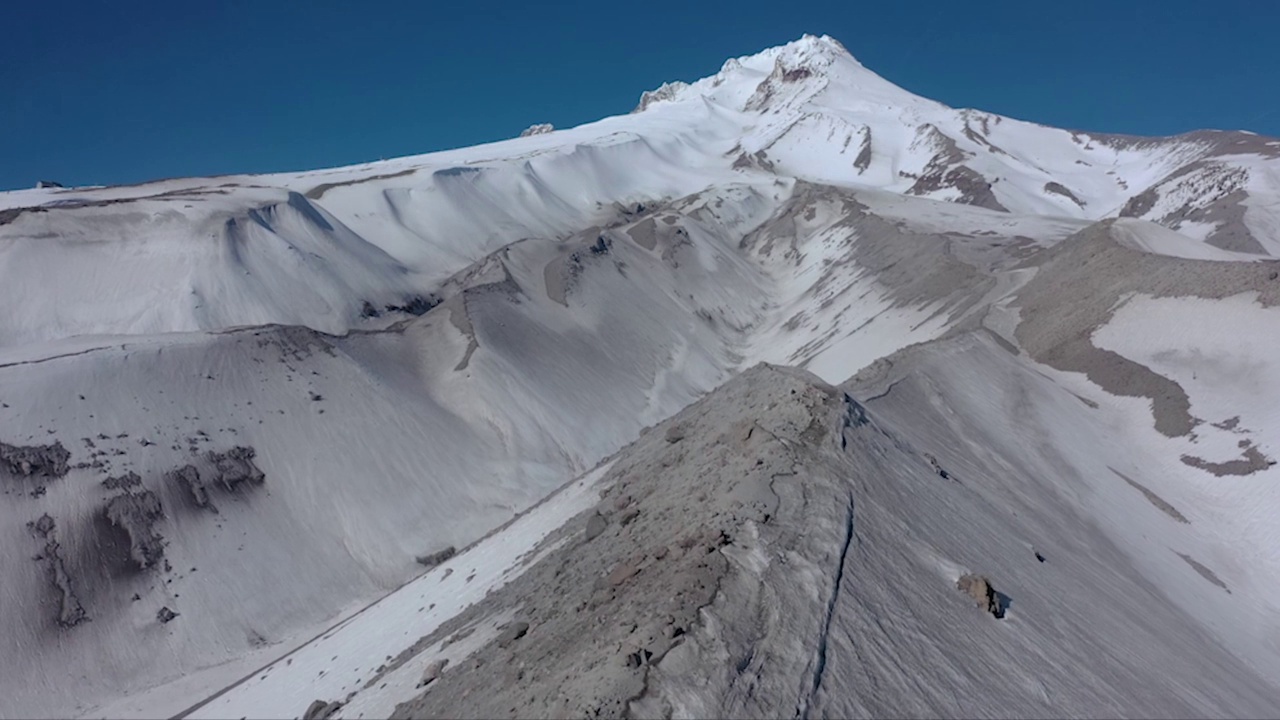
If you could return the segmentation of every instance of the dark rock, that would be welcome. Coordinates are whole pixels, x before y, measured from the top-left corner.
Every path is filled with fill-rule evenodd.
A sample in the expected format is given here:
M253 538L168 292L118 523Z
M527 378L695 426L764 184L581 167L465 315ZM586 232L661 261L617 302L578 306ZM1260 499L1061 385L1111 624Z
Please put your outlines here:
M596 513L589 518L584 533L585 540L590 541L602 534L608 525L607 519L598 513Z
M398 312L405 313L417 316L421 316L442 302L442 299L433 294L427 296L415 295L409 298L404 305L386 305L385 308L387 312Z
M979 606L997 618L1004 618L1004 605L999 595L986 577L973 574L964 574L957 582L957 588L976 601Z
M253 460L256 456L256 451L251 447L241 447L237 446L224 453L209 452L207 456L208 461L215 466L217 474L215 481L220 483L229 491L235 490L237 485L246 482L250 482L254 484L263 484L265 477L264 473L256 467Z
M424 670L422 678L417 687L421 687L429 684L439 678L449 661L447 658L436 660L428 664Z
M942 468L936 457L928 453L924 453L924 456L937 475L944 479L953 479L949 472Z
M304 714L302 720L325 720L331 716L343 706L339 701L327 702L320 700L315 700L308 708Z
M113 497L104 508L105 515L111 524L123 530L128 535L130 543L129 555L134 564L144 570L151 567L163 557L164 549L164 539L152 529L157 521L163 517L163 510L158 496L150 490L139 492L129 492Z
M381 313L377 309L370 301L364 301L362 307L360 315L363 318L375 318L380 317Z
M109 477L101 483L104 487L111 490L127 490L139 487L142 485L141 477L134 472L130 471L121 476Z
M58 594L58 613L55 619L60 626L67 628L74 627L89 619L87 613L73 589L70 575L66 568L60 545L56 538L56 523L50 515L44 514L37 520L28 524L28 528L35 534L46 540L43 553L36 559L44 563L50 583Z
M29 476L36 475L50 477L64 477L69 469L68 462L70 454L59 441L49 445L33 446L14 446L0 442L0 466L5 468L14 475Z
M782 80L785 82L796 82L812 76L812 72L809 68L803 67L799 67L786 71L782 76Z
M74 627L89 619L87 613L73 589L70 575L67 570L61 554L61 547L57 542L52 540L46 545L45 552L47 566L51 581L59 593L59 610L57 621L61 626L69 628Z
M201 479L198 469L192 465L187 465L175 470L171 471L165 475L165 482L177 484L186 489L197 506L201 508L207 508L217 513L217 508L211 503L207 489Z
M63 188L64 186L59 182L48 180L39 180L36 184L36 189L44 189Z
M37 520L28 524L29 529L42 538L47 538L50 533L55 529L56 524L53 518L46 513Z
M506 648L516 641L524 637L527 633L529 629L529 623L521 621L509 624L503 632L498 636L497 641L499 647Z
M166 605L157 612L157 619L160 623L165 624L175 619L179 614L170 609Z
M443 549L434 553L428 555L415 557L416 562L428 568L434 567L452 558L456 553L456 548L451 545Z

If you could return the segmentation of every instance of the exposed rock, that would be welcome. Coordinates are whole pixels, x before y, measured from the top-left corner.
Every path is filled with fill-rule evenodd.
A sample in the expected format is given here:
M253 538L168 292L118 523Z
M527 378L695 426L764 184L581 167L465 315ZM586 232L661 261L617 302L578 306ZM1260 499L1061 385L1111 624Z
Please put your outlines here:
M122 475L109 477L101 483L106 488L112 490L127 490L139 487L143 484L141 478L136 472L129 471Z
M206 457L215 467L218 475L216 481L221 483L228 491L233 491L240 483L249 482L255 484L262 484L265 477L264 473L254 464L253 460L256 456L256 451L251 447L243 447L237 446L223 453L210 452Z
M441 303L443 299L433 294L426 295L428 296L416 295L409 297L404 304L400 305L389 304L384 307L387 312L395 312L404 313L416 316L420 316L426 313Z
M48 180L39 180L36 184L36 189L46 189L63 188L64 186L59 182Z
M159 609L156 616L158 621L162 624L167 624L179 616L180 614L165 606Z
M663 83L657 90L643 92L640 100L637 106L630 112L635 113L642 112L654 103L672 99L683 90L689 87L687 83L680 81Z
M604 532L608 525L607 519L599 513L595 513L590 516L587 522L584 532L584 539L590 541L594 539Z
M61 547L56 536L56 522L50 515L44 514L38 520L28 523L28 528L36 535L46 541L41 554L37 559L45 565L47 577L58 597L57 606L58 610L54 619L60 627L69 628L74 627L89 619L86 611L72 586L71 577L66 567Z
M872 158L872 135L870 127L864 127L861 132L862 136L861 144L859 153L855 159L853 165L860 173L865 172L870 166Z
M958 579L957 588L968 595L982 608L997 618L1004 618L1004 608L1000 598L986 577L973 574L965 574Z
M129 537L129 554L132 561L139 569L148 569L162 559L164 552L164 539L152 528L163 516L163 510L159 498L153 491L145 490L140 492L127 492L110 499L104 509L105 515L112 525L124 531Z
M521 621L517 621L509 624L497 638L496 642L499 647L506 648L510 646L516 641L524 637L527 633L529 629L529 623Z
M56 525L55 521L51 516L46 513L37 520L28 524L29 529L35 534L42 538L46 538L55 529Z
M549 123L538 123L530 126L521 132L519 137L527 137L537 135L550 133L554 131L554 126Z
M328 702L320 700L315 700L307 709L303 715L302 720L325 720L330 717L342 707L342 703L338 701Z
M1183 454L1180 459L1186 465L1207 471L1219 477L1230 476L1243 476L1264 470L1277 462L1261 453L1251 440L1240 440L1238 446L1242 452L1242 458L1219 462L1212 462L1199 457L1187 454Z
M452 558L456 553L456 548L451 545L436 552L423 556L416 556L415 559L417 563L429 568L434 567Z
M68 461L71 455L59 441L49 445L27 446L15 446L0 442L0 465L14 475L29 476L62 477L69 471Z
M1055 181L1049 181L1044 186L1044 191L1048 193L1055 194L1065 197L1070 200L1079 207L1083 208L1085 203L1081 200L1065 186Z
M447 658L434 660L425 667L421 680L416 687L421 687L427 685L439 678L449 661Z
M164 480L168 483L176 484L184 488L198 507L207 508L217 514L217 509L210 500L208 492L201 479L198 469L189 464L178 469L166 473Z

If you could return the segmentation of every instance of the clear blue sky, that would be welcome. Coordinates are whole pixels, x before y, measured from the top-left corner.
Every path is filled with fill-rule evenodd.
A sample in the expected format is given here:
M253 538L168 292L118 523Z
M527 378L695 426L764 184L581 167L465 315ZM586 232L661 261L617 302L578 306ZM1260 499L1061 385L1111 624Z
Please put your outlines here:
M0 50L0 189L27 187L44 178L71 184L115 184L172 176L307 169L412 154L511 137L535 121L565 127L631 110L641 92L670 79L692 80L716 71L723 61L812 33L833 35L869 68L913 92L959 107L975 107L1028 120L1078 129L1143 134L1171 134L1198 128L1245 129L1280 137L1280 4L1268 1L1018 2L857 2L852 0L583 2L376 2L196 0L48 1L3 4L4 37Z

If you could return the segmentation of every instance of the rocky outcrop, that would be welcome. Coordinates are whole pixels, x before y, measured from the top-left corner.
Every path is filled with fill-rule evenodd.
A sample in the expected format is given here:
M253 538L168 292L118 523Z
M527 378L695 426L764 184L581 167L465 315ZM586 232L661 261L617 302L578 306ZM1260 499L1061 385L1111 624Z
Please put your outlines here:
M637 106L630 112L635 113L642 112L654 103L671 99L677 96L680 92L689 87L687 83L678 81L664 83L655 90L643 92L640 100Z
M209 452L206 457L215 469L214 481L219 483L228 491L233 491L244 482L259 486L265 481L265 474L255 465L256 450L251 447L238 446L224 452Z
M1081 714L1114 712L1130 681L1159 682L1172 669L1155 656L1134 663L1132 646L1115 649L1115 638L1141 624L1144 642L1159 642L1170 632L1166 607L1139 601L1137 615L1090 617L1087 626L1072 625L1073 647L1092 649L1078 657L1047 636L1061 631L1048 619L1070 616L1096 592L1139 591L1130 566L1103 569L1100 586L1056 585L1041 552L1011 540L1027 523L960 482L938 482L937 468L905 437L845 393L801 372L766 366L753 368L621 450L600 482L600 502L545 538L540 561L439 629L463 637L490 623L499 624L492 640L469 656L450 656L461 671L435 675L419 696L398 706L392 717L744 717L969 716L979 706L1018 716L1053 714L1053 698L1068 694ZM939 569L978 562L1020 569L1004 582L1029 594L1014 637L978 613L958 612L956 587L987 614L1005 618L1012 601L984 576L939 574ZM1175 681L1197 686L1195 692L1126 699L1126 710L1165 708L1171 714L1210 707L1198 695L1230 680L1211 669L1217 658ZM964 442L945 432L944 410L911 396L906 407L939 412L925 423L936 453ZM1017 472L968 454L964 464L977 484L986 474ZM1039 679L1038 683L1010 682L1009 671ZM900 383L888 397L916 391ZM1030 577L1052 586L1030 591Z
M166 483L174 484L184 489L196 506L202 508L206 508L217 514L217 509L210 500L208 491L197 468L189 464L165 474Z
M56 521L49 514L44 514L39 519L28 524L28 529L37 537L45 541L42 553L35 558L44 565L49 582L56 594L57 600L56 604L57 610L54 619L58 625L64 628L74 627L90 619L86 611L72 586L72 579L67 569L62 549L56 535Z
M978 606L997 618L1004 618L1004 605L999 596L987 578L983 576L972 574L965 574L958 579L956 584L958 589L963 592L976 602Z
M450 661L446 658L433 661L427 665L424 670L423 675L417 687L422 687L428 685L438 679Z
M107 520L115 527L127 534L129 543L129 556L138 569L146 570L156 565L163 558L165 545L162 537L153 528L164 515L159 497L153 491L143 490L117 495L109 500L103 511Z
M34 476L56 478L65 476L69 469L70 452L66 450L60 442L47 445L23 446L10 445L0 441L0 467L14 475L27 477Z
M554 131L554 126L549 123L538 123L530 126L520 133L519 137L526 137L550 133Z
M436 566L452 558L457 552L455 547L451 545L438 551L422 556L415 557L416 562L424 567L431 568Z
M329 702L321 700L315 700L307 709L302 716L303 720L326 720L334 715L342 707L342 703L337 701Z

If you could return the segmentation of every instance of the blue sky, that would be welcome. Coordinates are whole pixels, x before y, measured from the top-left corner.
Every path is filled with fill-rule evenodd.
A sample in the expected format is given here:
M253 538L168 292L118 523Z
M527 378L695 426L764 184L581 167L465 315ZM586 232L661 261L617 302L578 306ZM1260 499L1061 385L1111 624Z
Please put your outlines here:
M1247 129L1280 137L1280 3L1171 0L1159 2L883 2L649 0L643 3L573 2L276 2L272 0L69 2L46 1L5 4L6 39L0 45L0 189L27 187L44 178L71 184L113 184L176 176L317 168L425 152L511 137L535 121L567 127L632 109L640 93L670 79L692 80L715 72L727 57L750 54L808 33L833 35L869 68L913 92L951 104L1069 128L1140 134L1171 134L1198 128Z

